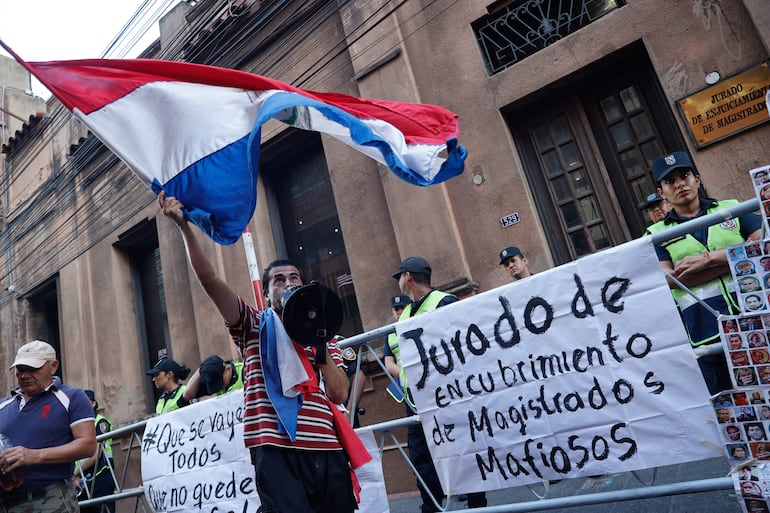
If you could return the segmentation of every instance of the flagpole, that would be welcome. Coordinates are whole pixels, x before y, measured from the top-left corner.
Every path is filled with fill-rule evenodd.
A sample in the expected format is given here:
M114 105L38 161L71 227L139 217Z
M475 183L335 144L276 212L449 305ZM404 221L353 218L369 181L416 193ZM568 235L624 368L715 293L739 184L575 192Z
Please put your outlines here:
M264 296L262 292L260 271L254 245L252 236L250 232L250 228L248 224L242 234L243 244L248 266L249 274L252 284L255 302L258 311L262 311L266 309L266 305Z
M14 51L4 42L0 38L0 46L4 49L20 64L28 71L47 88L52 91L56 88L51 84L43 77L38 76L34 68L25 61ZM73 109L67 107L71 110Z

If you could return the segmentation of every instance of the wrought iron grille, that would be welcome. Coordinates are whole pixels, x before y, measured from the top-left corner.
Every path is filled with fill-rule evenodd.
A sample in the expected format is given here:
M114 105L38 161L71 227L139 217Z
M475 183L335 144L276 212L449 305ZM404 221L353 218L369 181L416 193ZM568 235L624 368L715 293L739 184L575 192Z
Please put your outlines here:
M525 0L514 2L493 12L474 23L473 27L490 74L495 74L589 24L625 4L625 0Z

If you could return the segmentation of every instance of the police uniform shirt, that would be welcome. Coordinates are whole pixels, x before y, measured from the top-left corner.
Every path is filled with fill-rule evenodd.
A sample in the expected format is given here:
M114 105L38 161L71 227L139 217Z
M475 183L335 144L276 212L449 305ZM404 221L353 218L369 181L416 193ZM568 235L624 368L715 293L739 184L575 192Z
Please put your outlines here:
M669 211L663 221L667 225L677 225L704 215L707 213L708 209L717 206L719 202L713 199L701 199L701 207L697 215L693 217L678 216L673 209ZM762 222L761 216L754 212L750 212L737 217L740 223L740 232L744 240L757 230L761 228ZM705 247L707 247L708 227L704 227L690 233L692 236ZM672 261L671 257L667 250L659 244L655 244L655 250L658 257L659 261Z

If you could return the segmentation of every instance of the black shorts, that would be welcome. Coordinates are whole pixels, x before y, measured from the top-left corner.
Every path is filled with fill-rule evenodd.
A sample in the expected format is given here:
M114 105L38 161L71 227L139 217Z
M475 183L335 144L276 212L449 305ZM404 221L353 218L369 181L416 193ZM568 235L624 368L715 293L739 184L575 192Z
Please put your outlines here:
M302 450L266 446L251 448L251 457L256 471L257 489L262 504L261 513L350 513L358 507L353 492L349 463L343 450L332 451Z

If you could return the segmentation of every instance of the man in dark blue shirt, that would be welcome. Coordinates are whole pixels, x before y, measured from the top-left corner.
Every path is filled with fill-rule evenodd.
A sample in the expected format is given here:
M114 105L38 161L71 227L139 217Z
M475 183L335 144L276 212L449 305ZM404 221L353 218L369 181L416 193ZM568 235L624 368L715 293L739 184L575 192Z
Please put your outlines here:
M11 395L0 401L0 432L6 435L15 446L0 453L0 468L5 475L15 470L23 473L23 485L11 490L0 489L0 502L4 511L22 505L26 506L26 511L44 511L43 504L56 504L62 513L75 513L79 511L74 488L71 482L75 461L93 455L97 446L94 425L94 410L85 393L80 389L63 385L55 373L59 365L54 348L45 342L36 340L26 344L19 349L11 367L15 372L19 386L12 390Z

